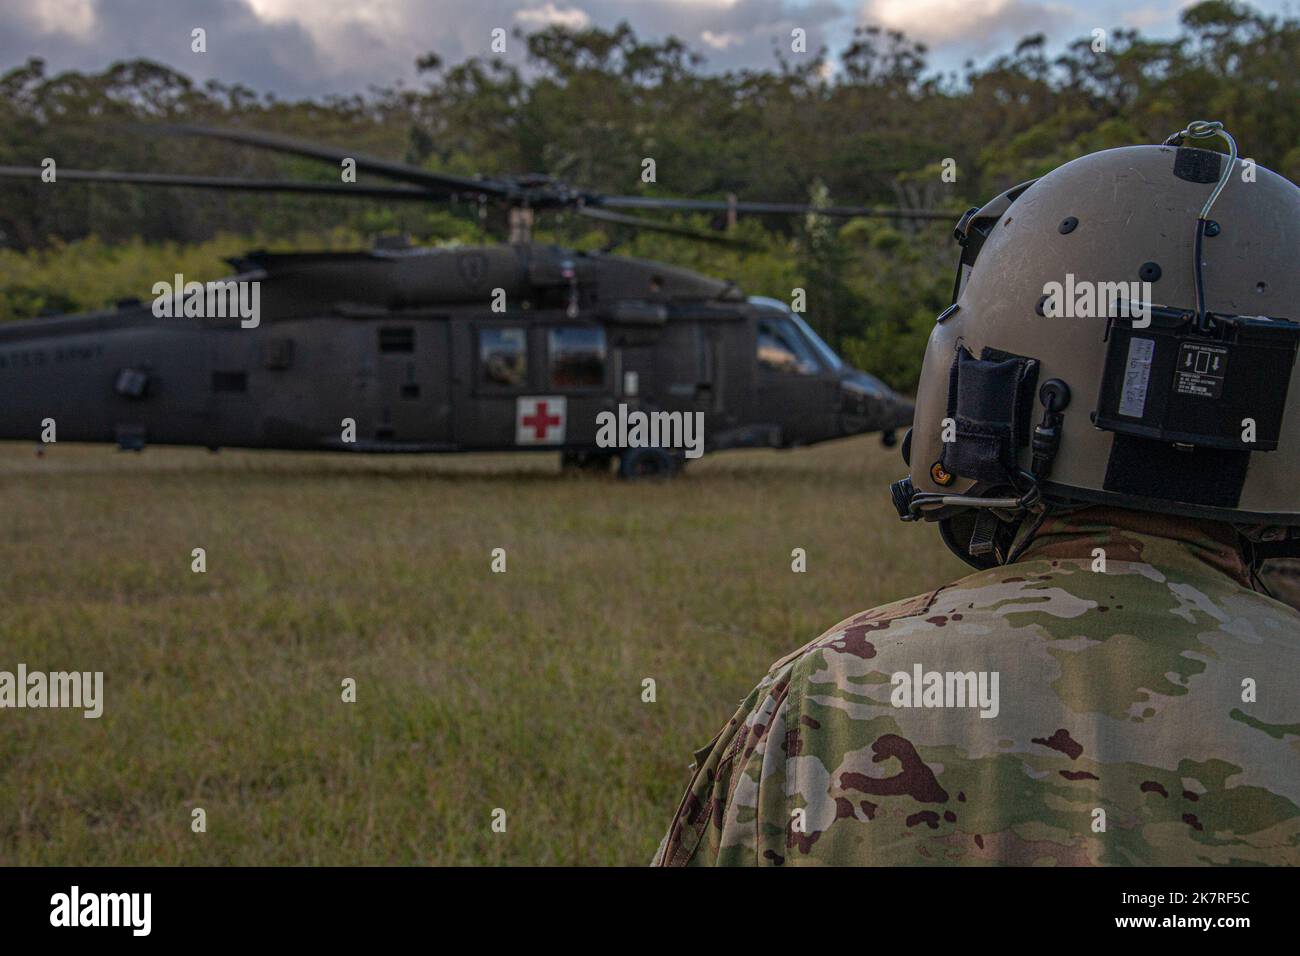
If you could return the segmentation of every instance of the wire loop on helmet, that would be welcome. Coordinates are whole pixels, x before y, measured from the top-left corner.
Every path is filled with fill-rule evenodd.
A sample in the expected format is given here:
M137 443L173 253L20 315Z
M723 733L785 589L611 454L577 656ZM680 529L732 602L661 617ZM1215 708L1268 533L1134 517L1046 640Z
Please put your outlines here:
M1183 130L1172 135L1165 141L1164 145L1180 145L1187 139L1202 139L1218 137L1225 141L1229 150L1229 160L1220 175L1217 185L1206 200L1198 218L1207 221L1211 209L1221 193L1226 186L1238 155L1235 139L1225 130L1223 122L1198 120L1192 122Z
M1229 149L1228 161L1221 169L1217 183L1204 204L1196 222L1193 250L1193 269L1197 323L1198 329L1209 330L1214 322L1207 312L1202 263L1202 244L1209 220L1209 213L1230 178L1237 159L1237 148L1234 138L1225 130L1223 122L1198 120L1192 122L1183 130L1171 136L1165 141L1165 145L1181 145L1185 139L1204 139L1219 137L1225 141Z

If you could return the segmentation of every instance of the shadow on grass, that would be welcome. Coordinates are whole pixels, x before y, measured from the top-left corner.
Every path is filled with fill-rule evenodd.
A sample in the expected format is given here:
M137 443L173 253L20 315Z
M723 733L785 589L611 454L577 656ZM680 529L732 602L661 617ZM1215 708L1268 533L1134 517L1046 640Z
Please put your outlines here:
M0 443L0 480L38 477L45 480L67 477L166 479L220 478L275 479L292 482L350 479L408 482L437 482L458 485L564 485L576 483L597 487L625 484L613 469L606 473L561 470L557 460L538 454L536 464L523 464L519 452L504 452L496 462L490 453L452 453L424 456L295 452L234 449L218 455L184 447L161 446L138 453L121 452L106 446L80 445L58 450L47 456L27 455L18 443ZM689 465L674 479L642 479L626 483L628 487L649 488L688 484L695 487L740 483L751 486L793 483L801 485L869 488L874 479L868 468L849 465L842 461L828 462L811 450L795 450L767 456L766 452L715 453ZM899 475L906 470L900 460Z

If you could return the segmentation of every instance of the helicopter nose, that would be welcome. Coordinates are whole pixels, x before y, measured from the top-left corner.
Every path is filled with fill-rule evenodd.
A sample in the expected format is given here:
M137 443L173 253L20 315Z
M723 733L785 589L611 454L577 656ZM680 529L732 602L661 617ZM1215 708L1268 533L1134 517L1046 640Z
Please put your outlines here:
M915 404L910 400L893 392L891 405L890 428L911 428L915 412Z
M877 378L854 368L840 380L840 420L842 432L846 435L879 431L887 439L898 429L910 427L914 411L913 402L895 392Z
M871 406L876 402L869 392L853 385L846 381L841 381L839 392L839 413L844 433L850 434L867 429Z

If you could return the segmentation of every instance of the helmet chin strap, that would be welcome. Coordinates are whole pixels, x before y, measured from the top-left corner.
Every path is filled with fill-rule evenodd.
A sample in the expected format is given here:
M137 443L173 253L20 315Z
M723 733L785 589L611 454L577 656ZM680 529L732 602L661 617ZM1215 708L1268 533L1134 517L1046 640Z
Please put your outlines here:
M987 509L938 520L941 538L951 551L968 564L982 570L1015 562L1032 542L1047 519L1054 515L1067 513L1088 506L1052 503L1041 498L1031 507L1008 513L1000 509ZM969 528L957 526L965 519L971 523ZM995 501L1000 499L972 499L972 501Z
M1237 526L1237 531L1242 544L1243 553L1249 561L1257 566L1268 560L1278 558L1300 558L1300 536L1297 536L1298 528L1263 529L1256 527Z
M937 523L941 539L947 548L962 561L978 570L986 570L999 566L1001 563L995 553L979 554L972 553L969 547L971 535L968 531L963 534L964 529L956 526L966 515L941 519Z
M1005 559L1004 563L1012 563L1017 560L1032 541L1049 515L1049 511L1045 507L1027 521L1022 521L1016 529L1012 542Z
M939 519L940 534L946 545L959 557L976 568L984 569L1012 562L1022 553L1050 513L1035 482L1026 494L1018 498L985 498L970 496L917 495L923 497L947 499L944 503L964 508L960 515Z

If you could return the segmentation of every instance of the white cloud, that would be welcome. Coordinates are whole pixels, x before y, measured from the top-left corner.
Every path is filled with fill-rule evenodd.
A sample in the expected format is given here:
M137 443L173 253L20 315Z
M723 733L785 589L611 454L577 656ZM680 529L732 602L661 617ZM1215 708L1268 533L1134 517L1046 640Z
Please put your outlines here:
M574 7L560 8L549 2L541 7L515 11L513 19L528 29L540 29L553 25L557 25L574 30L584 29L590 25L592 19L584 10Z
M1129 9L1122 14L1122 21L1125 26L1146 30L1165 27L1170 15L1167 7L1157 5L1155 6L1146 6Z
M1176 30L1178 8L1191 0L745 0L165 0L0 0L0 71L34 56L44 57L52 69L101 70L116 60L144 57L166 63L200 80L215 78L290 97L348 93L415 80L414 60L432 50L450 65L490 53L491 30L516 24L528 32L555 23L573 27L611 28L626 19L644 41L676 35L707 56L708 68L716 70L772 66L774 48L789 54L790 30L805 28L810 52L826 44L833 53L845 47L857 22L899 29L930 46L932 66L949 70L968 57L979 59L1008 51L1024 35L1042 31L1058 46L1088 33L1093 27L1132 23L1168 36ZM208 54L194 57L189 51L189 31L197 25L208 30ZM510 37L505 59L522 63L523 46ZM1275 9L1292 0L1251 0L1259 9Z
M909 38L922 40L934 47L957 46L979 49L1005 45L1008 38L1015 39L1038 31L1057 32L1056 28L1068 28L1076 18L1075 11L1061 3L1035 0L868 0L862 7L861 21L903 31Z
M729 32L716 33L707 29L700 34L701 41L708 46L716 50L724 50L743 41L742 37L735 33Z
M1031 0L867 0L862 9L862 20L879 24L934 44L974 43L1012 33L1022 35L1075 21L1075 11L1061 4Z
M96 12L94 0L42 0L23 9L14 8L16 13L41 32L60 33L82 40L88 40L96 27Z

